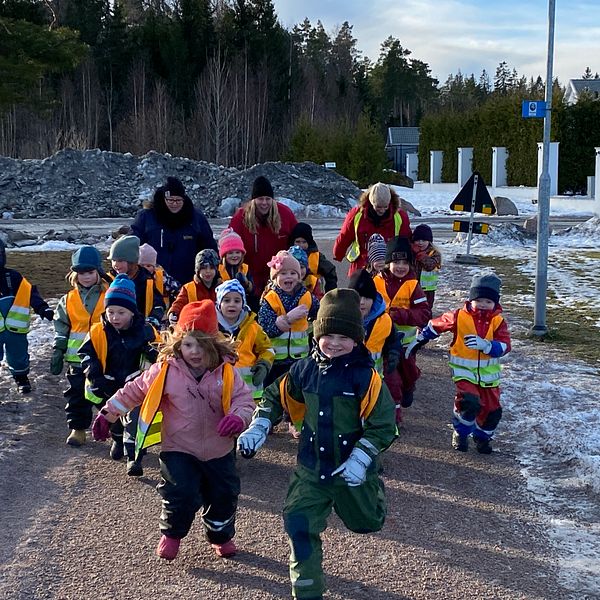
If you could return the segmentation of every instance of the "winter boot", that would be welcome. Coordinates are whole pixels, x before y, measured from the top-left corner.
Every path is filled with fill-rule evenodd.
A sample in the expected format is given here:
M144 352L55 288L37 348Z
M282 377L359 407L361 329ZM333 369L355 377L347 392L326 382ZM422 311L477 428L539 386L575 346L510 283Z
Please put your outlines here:
M123 447L122 438L118 441L113 439L110 450L109 454L112 459L117 461L122 459L124 455L124 451Z
M166 537L166 535L162 535L160 539L159 543L156 549L156 553L160 558L171 561L175 559L178 553L179 548L181 541L179 538Z
M493 450L492 448L491 441L489 438L474 437L474 440L477 451L482 454L491 454Z
M218 557L228 558L232 557L237 553L237 549L233 539L232 539L222 544L211 544L211 545Z
M19 374L14 376L15 382L16 382L18 391L22 394L26 394L30 393L32 389L31 384L28 378L27 374Z
M404 391L403 394L401 402L401 406L407 408L411 406L413 404L414 400L414 390L410 391Z
M143 475L143 468L141 463L141 459L133 460L127 459L127 475L134 477L139 477Z
M67 444L74 447L79 447L86 443L86 431L83 429L72 429L66 441L66 445Z
M452 447L456 450L462 452L467 452L469 443L468 436L461 436L458 432L454 431L452 437Z

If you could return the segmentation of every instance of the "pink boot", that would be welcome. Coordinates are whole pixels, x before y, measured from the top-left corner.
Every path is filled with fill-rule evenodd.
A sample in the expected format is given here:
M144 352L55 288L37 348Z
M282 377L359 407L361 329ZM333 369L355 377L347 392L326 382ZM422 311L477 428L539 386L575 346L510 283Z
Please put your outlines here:
M159 543L156 549L156 554L161 558L170 561L175 559L178 553L179 548L181 540L178 538L173 538L162 535L160 539Z
M233 539L232 539L222 544L211 544L212 547L217 555L217 556L225 558L229 558L233 556L237 553L237 549Z

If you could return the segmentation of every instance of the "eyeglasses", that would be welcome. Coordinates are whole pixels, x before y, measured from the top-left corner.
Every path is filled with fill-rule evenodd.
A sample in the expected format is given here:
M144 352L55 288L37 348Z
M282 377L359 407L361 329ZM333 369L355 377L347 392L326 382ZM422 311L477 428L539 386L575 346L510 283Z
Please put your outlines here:
M171 197L165 197L165 201L168 203L173 204L183 203L184 202L183 198L174 196L169 196Z

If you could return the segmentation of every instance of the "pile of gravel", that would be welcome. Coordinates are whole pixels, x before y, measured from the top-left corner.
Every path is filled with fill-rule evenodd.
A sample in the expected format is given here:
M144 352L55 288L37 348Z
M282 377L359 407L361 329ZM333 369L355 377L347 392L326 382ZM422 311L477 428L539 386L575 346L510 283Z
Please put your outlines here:
M325 204L346 211L360 195L361 190L350 181L333 171L311 162L297 163L271 162L253 166L247 169L226 168L215 164L151 152L142 157L98 150L83 151L67 149L43 160L22 160L0 157L0 212L10 212L16 218L126 217L135 215L145 200L150 199L155 188L163 183L167 176L175 176L182 180L192 201L209 217L228 217L241 202L249 197L253 179L262 174L271 180L277 198L287 198L304 205Z

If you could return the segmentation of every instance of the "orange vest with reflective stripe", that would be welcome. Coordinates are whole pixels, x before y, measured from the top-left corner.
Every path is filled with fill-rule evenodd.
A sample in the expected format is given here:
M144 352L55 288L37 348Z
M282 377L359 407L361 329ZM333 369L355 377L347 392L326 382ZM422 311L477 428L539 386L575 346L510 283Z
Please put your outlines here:
M223 282L232 279L228 272L226 266L221 263L219 266L219 274ZM241 272L246 277L248 273L248 264L242 263L238 268L238 272Z
M376 320L367 339L365 340L365 344L371 355L375 363L375 367L379 374L381 375L383 371L383 347L392 330L393 324L391 318L387 312L379 316Z
M66 312L68 316L70 324L70 329L65 358L66 362L80 363L81 360L77 353L80 347L93 324L100 322L100 315L103 313L105 289L101 291L97 302L91 315L87 311L83 302L78 288L74 288L66 295Z

